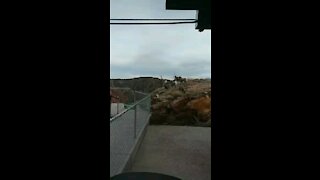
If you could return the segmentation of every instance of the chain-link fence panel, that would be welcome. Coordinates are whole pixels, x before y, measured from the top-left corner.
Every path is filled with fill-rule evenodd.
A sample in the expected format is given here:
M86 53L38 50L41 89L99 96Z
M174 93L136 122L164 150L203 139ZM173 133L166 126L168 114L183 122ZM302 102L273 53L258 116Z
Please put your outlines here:
M148 124L150 115L151 99L150 95L144 94L145 93L134 92L135 100L140 99L128 107L122 112L116 115L110 119L110 175L112 176L121 173L124 169L130 157L133 150L137 145L137 143L142 133Z
M150 106L151 101L151 97L149 95L149 97L144 99L138 104L136 108L137 108L137 122L136 127L137 131L137 135L139 135L143 129L147 124L149 122L150 110L151 104Z
M118 101L119 103L128 104L132 104L138 101L135 100L135 94L134 90L133 90L129 88L124 88L112 87L114 88L110 88L110 91L112 95L118 97Z

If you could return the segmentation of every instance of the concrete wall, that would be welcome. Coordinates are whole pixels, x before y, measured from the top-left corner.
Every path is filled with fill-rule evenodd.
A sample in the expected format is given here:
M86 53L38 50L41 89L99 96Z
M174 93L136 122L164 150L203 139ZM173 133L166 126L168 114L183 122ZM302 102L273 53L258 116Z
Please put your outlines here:
M119 104L119 113L125 110L124 105L123 103L112 103L111 106L111 115L113 116L117 114L117 107L118 109L117 105Z

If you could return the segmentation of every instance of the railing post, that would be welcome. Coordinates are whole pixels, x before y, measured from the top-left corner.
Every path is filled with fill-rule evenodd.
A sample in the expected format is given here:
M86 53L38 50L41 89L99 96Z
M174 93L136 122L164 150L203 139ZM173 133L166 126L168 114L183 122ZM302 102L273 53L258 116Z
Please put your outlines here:
M117 103L117 114L119 114L119 103Z
M135 112L134 115L134 139L136 139L136 129L137 115L137 104L134 109L135 109L134 112Z
M133 100L134 104L136 101L136 97L135 90L133 90Z

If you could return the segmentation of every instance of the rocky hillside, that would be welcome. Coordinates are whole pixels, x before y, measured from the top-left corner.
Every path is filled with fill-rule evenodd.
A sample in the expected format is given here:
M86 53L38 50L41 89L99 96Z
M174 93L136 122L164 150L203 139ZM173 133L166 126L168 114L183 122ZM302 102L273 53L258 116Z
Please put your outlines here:
M152 93L152 115L150 120L150 124L159 125L176 125L199 126L211 126L211 80L199 79L186 79L179 77L175 77L176 81L159 79L157 78L148 77L146 78L124 79L114 79L110 80L110 87L121 87L134 89L137 91L148 93ZM112 94L120 98L119 102L126 103L132 103L133 101L132 91L115 89L111 89Z
M188 80L184 82L176 83L172 86L168 87L163 87L159 88L153 92L152 97L152 116L150 120L150 124L165 125L177 125L200 126L211 126L211 80L199 80Z

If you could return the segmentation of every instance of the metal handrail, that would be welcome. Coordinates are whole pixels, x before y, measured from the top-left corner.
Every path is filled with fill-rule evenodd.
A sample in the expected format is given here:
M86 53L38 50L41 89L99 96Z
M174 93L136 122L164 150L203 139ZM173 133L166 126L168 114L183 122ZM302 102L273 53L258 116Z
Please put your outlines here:
M135 93L139 93L145 95L149 95L146 93L138 91L134 91Z
M130 110L134 108L139 104L144 101L152 95L150 94L148 95L142 99L138 101L132 105L127 108L127 109L116 115L111 118L110 119L110 123L112 122L124 114Z

